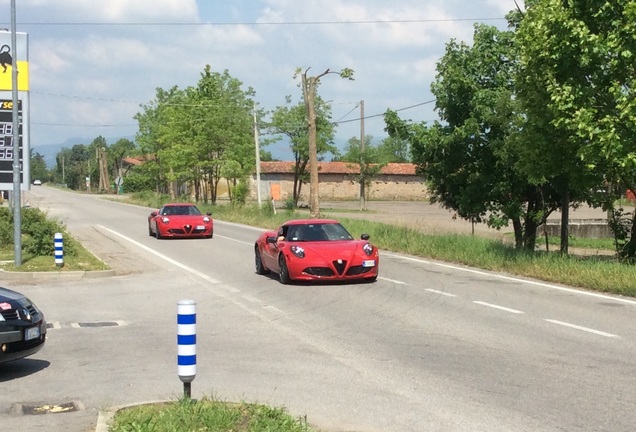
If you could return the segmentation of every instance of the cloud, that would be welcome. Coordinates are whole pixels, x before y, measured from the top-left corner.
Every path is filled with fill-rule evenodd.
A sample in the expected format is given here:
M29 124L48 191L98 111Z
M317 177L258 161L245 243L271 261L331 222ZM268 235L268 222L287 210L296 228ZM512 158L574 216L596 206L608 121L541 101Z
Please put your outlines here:
M344 116L348 119L356 119L356 104L364 99L366 115L382 114L387 108L398 109L432 99L429 88L435 74L435 64L443 54L446 43L452 38L471 42L474 18L501 18L514 7L514 0L404 0L390 3L385 0L326 0L318 1L276 0L216 2L205 0L20 0L17 12L18 30L29 32L31 93L31 139L34 146L63 141L70 136L131 136L136 132L134 116L141 105L153 99L157 88L194 86L206 64L219 73L225 70L256 91L256 100L263 109L272 109L284 103L286 94L300 100L300 90L292 77L296 67L311 67L311 72L348 67L355 70L355 82L333 76L326 77L318 90L325 100L332 100L334 121ZM434 116L431 105L404 112L406 119L427 120ZM367 132L377 136L384 134L381 116L368 119ZM347 138L359 134L359 123L352 122L340 126L337 133ZM8 10L10 0L0 0L0 10ZM505 28L505 20L487 21Z

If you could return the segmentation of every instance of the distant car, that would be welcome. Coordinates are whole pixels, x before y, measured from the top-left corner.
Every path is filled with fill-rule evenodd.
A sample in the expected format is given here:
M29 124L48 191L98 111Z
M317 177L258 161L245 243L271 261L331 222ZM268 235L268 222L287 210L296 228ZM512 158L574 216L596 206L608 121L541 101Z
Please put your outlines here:
M277 231L265 231L258 238L254 245L256 273L263 275L271 271L277 273L281 283L286 284L295 281L337 281L358 280L372 282L377 279L379 268L379 250L369 242L369 234L362 234L360 240L356 240L337 220L327 219L301 219L289 221L279 227Z
M213 238L213 219L210 213L202 214L196 205L189 203L170 203L165 205L158 210L152 211L148 217L148 232L150 236L154 236L158 239L165 238Z
M45 345L47 327L44 315L27 297L15 291L0 287L0 364L29 356L39 351Z
M36 185L42 185L42 184L41 180L37 179L33 181L33 184Z

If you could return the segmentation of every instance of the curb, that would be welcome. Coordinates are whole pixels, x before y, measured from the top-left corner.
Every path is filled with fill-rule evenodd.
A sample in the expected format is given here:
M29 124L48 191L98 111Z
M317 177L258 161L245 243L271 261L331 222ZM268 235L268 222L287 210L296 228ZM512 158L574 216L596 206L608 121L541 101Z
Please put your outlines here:
M116 276L115 270L89 271L74 271L30 272L13 272L0 269L0 275L3 280L22 281L48 279L67 279L96 278Z

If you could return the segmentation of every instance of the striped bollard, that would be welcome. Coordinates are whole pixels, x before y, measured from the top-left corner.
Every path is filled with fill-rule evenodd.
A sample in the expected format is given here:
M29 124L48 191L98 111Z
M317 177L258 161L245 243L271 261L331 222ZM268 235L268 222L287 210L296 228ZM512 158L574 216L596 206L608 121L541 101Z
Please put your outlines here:
M62 233L55 233L54 236L55 263L59 267L64 267L63 248L63 238Z
M194 379L196 374L196 302L192 300L179 300L177 306L177 338L178 348L177 352L178 372L179 378L184 384L184 398L191 399L191 383Z

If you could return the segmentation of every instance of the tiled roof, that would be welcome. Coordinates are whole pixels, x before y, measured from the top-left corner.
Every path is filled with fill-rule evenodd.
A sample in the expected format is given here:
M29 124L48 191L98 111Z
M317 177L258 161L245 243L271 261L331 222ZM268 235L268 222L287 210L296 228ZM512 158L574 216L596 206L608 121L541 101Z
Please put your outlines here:
M359 174L359 165L354 163L344 162L318 162L318 169L320 174ZM390 163L382 168L381 173L387 175L416 175L416 168L415 164L407 163ZM261 162L261 173L268 174L272 174L293 173L294 162L279 162Z

